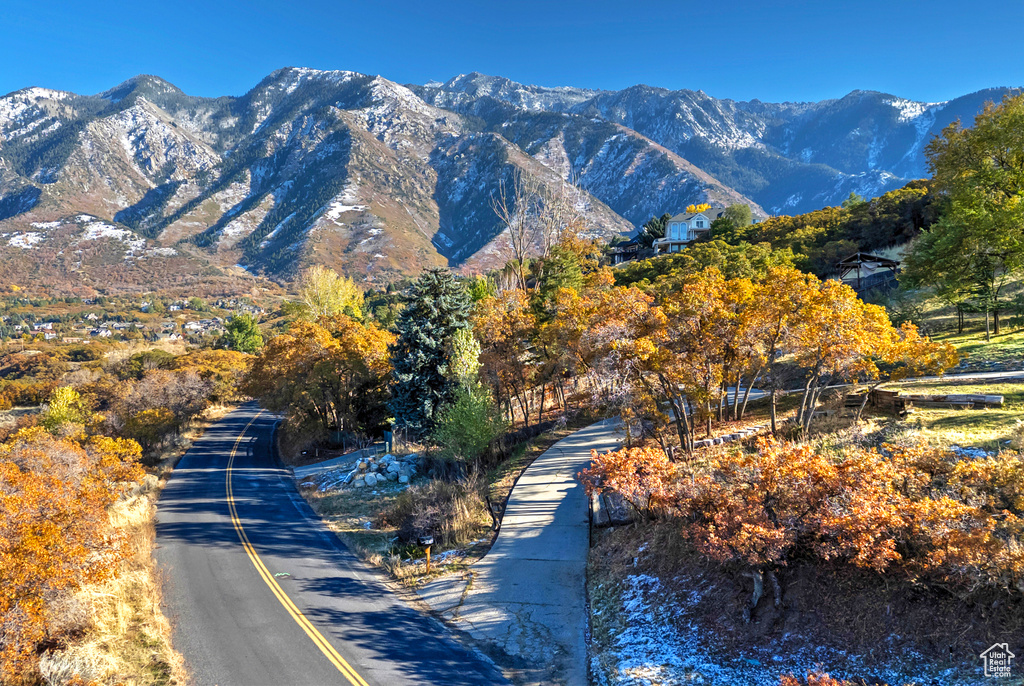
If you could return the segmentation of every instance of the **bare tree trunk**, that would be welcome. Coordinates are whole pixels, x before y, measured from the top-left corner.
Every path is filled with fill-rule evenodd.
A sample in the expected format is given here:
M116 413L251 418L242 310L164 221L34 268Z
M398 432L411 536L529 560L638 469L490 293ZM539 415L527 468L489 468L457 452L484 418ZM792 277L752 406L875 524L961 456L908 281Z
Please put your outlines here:
M546 397L547 384L542 382L541 389L541 394L539 406L537 414L538 416L538 424L543 423L543 415Z
M688 453L692 452L692 433L690 429L690 424L683 401L677 394L672 391L671 385L664 376L659 375L659 382L666 396L669 401L675 416L675 422L682 448Z
M740 394L740 389L743 381L743 377L742 373L738 373L736 379L733 401L732 400L731 408L732 420L736 421L740 418L739 414Z
M797 414L797 423L802 426L804 421L807 405L810 398L811 389L817 378L817 372L814 372L808 379L804 389L800 407Z
M751 389L757 382L764 368L760 367L750 380L744 391L744 395L742 405L737 419L742 419L745 415Z

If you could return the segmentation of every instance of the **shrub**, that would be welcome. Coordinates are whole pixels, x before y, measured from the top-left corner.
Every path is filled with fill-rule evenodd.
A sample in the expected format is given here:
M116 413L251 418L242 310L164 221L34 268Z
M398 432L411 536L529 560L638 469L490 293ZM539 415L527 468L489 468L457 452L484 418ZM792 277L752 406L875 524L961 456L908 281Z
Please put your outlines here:
M888 572L970 594L986 587L1024 594L1024 455L1009 452L982 460L962 458L949 451L921 446L883 446L882 451L855 447L833 455L809 446L761 439L755 452L732 451L705 464L670 465L659 450L639 449L622 450L595 457L593 467L582 474L592 489L599 483L620 493L642 512L671 512L680 519L683 536L708 556L724 564L758 572L770 572L798 559L836 560L878 572Z
M446 547L468 543L477 537L482 526L487 526L487 510L474 481L458 481L454 482L434 480L425 485L412 487L400 494L390 509L380 515L377 523L379 527L397 526L399 539L405 542L415 542L420 536L432 536L437 544Z
M106 510L142 475L137 463L141 449L132 441L97 436L87 440L57 439L39 427L23 430L0 446L0 630L0 683L18 683L31 677L36 670L38 649L41 643L60 640L55 629L66 623L61 601L85 584L107 580L117 571L119 561L130 553L121 538L112 533Z
M505 432L507 425L493 401L488 390L479 383L469 387L461 386L456 390L454 402L441 412L431 436L433 441L438 447L441 460L456 468L452 470L461 477L467 464L477 462L497 437Z
M611 451L602 455L592 450L592 466L579 474L589 494L603 488L619 493L639 513L652 516L670 504L674 491L671 482L675 473L675 467L661 449L645 447Z

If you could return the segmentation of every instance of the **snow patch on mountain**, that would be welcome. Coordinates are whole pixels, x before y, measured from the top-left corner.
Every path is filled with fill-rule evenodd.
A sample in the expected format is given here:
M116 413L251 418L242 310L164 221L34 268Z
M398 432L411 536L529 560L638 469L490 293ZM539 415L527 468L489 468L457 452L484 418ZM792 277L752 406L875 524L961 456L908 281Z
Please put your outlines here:
M138 172L147 179L160 180L166 175L175 180L182 180L200 172L212 169L220 160L218 155L204 145L191 139L170 125L155 113L154 106L142 97L136 104L95 125L111 127L114 136Z
M897 120L902 123L913 121L920 117L928 111L945 104L945 102L939 103L930 103L918 102L896 97L882 101L894 108L897 112Z
M569 180L572 175L573 167L565 147L564 132L560 131L558 135L543 144L534 156L537 160L560 175L563 180Z
M0 97L0 132L4 133L5 137L13 137L10 128L27 125L30 120L46 116L45 111L42 107L43 101L60 101L75 97L71 93L35 87L31 87Z
M365 211L369 207L365 205L348 205L341 201L333 201L328 207L325 216L336 223L342 214L354 211Z
M146 246L146 241L130 230L118 228L108 223L101 221L93 221L84 225L81 240L94 240L106 238L120 241L124 243L132 249L142 249Z
M45 234L40 232L24 232L11 234L8 233L0 234L3 237L8 237L8 246L24 249L32 249L38 244L45 240Z
M447 91L473 97L488 96L531 111L542 111L549 110L562 111L591 99L602 91L564 86L560 87L545 87L521 84L506 78L475 73L461 74L442 84L431 83L426 85L427 88L440 88Z

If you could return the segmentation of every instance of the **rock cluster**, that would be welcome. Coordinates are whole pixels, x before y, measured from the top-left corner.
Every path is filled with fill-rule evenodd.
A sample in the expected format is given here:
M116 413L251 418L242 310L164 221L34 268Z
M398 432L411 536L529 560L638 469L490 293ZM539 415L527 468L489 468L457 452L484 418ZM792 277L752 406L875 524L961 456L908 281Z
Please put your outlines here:
M388 481L407 484L419 469L419 457L415 454L398 457L390 454L386 454L380 457L369 457L360 459L342 479L340 485L355 488L370 487L383 484Z
M693 445L694 449L708 447L712 445L720 445L740 440L762 433L770 428L770 424L765 424L743 429L735 433L708 439L696 440Z

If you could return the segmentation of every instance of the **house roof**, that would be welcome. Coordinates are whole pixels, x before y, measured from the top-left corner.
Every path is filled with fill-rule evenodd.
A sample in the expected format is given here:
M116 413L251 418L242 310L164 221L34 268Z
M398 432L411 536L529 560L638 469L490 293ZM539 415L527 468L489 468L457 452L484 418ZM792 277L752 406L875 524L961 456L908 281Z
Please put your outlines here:
M701 212L684 212L671 217L670 222L679 221L688 221L696 217L701 216L706 217L709 221L713 221L721 217L724 213L726 208L717 207L713 207Z
M858 252L843 259L836 264L837 268L848 267L855 267L859 265L869 265L884 268L895 268L899 266L900 262L883 257L863 252Z

